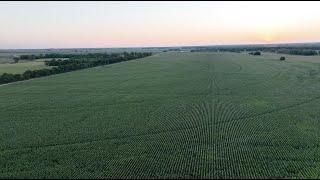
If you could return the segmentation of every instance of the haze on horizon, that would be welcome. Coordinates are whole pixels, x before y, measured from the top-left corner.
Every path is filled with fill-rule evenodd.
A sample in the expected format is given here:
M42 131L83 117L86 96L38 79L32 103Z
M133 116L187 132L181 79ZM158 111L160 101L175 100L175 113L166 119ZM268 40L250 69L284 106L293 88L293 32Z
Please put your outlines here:
M96 48L119 47L166 46L201 45L234 44L286 43L315 42L320 42L320 2L304 2L299 2L0 2L0 49L22 49L45 48Z

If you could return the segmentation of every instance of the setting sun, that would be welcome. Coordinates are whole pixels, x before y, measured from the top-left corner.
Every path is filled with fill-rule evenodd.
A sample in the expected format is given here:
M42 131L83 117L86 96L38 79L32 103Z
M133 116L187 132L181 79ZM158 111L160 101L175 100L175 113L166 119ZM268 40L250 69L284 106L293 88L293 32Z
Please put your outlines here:
M51 47L119 47L142 46L161 46L184 45L263 43L320 41L320 19L319 2L134 2L31 2L27 3L19 2L2 2L0 6L0 22L4 25L0 30L0 48Z

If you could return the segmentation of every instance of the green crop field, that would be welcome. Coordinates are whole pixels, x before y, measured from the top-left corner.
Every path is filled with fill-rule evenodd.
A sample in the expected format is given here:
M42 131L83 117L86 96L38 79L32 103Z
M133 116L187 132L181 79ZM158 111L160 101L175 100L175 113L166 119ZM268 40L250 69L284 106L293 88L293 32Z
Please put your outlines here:
M31 61L29 62L24 62L12 64L7 64L9 63L4 64L0 64L0 75L4 73L10 73L17 74L21 74L27 70L33 70L46 68L50 68L43 63L45 62L37 61Z
M279 61L280 55L266 54L259 56L251 56L239 53L206 53L171 52L154 55L146 58L24 81L7 85L0 86L0 178L320 178L320 57L286 56L286 61Z

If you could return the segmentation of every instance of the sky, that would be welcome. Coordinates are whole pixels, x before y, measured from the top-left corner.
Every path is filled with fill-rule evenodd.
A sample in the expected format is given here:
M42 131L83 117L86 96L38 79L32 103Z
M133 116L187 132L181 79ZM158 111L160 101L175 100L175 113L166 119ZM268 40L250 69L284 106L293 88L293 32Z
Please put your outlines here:
M91 2L87 1L71 2L9 2L1 1L0 6L0 49L16 49L23 48L27 49L40 48L93 48L126 47L169 46L200 45L252 44L308 42L320 42L320 2L290 2L286 1L282 2L210 2L206 1L170 2L105 2L101 1Z

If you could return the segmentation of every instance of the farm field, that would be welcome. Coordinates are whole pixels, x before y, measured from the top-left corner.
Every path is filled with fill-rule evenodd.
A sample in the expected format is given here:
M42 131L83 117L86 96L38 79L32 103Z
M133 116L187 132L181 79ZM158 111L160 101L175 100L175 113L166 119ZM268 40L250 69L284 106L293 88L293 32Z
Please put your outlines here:
M287 56L285 61L279 61L280 55L268 53L261 56L250 56L246 54L234 53L167 52L141 59L33 79L0 87L0 178L319 178L320 162L320 61L319 57Z
M50 54L54 53L61 54L78 54L99 53L120 53L125 51L128 52L161 52L162 50L167 48L71 48L69 49L7 49L9 50L0 49L0 64L8 63L13 62L13 56L30 55Z
M13 64L7 64L9 63L4 64L0 64L0 75L4 73L21 74L27 70L33 70L47 68L52 68L45 65L44 62L38 61L30 61L28 62L21 62Z

